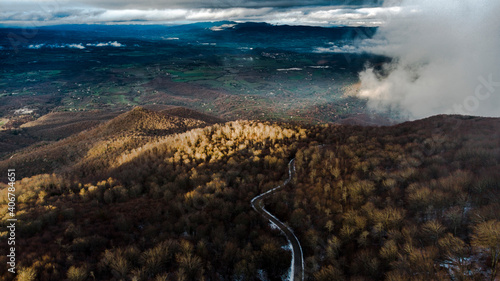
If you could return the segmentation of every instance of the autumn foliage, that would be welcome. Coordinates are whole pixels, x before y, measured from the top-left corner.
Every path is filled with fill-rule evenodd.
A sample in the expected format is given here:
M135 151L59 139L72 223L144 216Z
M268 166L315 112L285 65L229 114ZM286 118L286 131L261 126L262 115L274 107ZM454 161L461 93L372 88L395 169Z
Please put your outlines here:
M216 124L195 119L200 116L190 112L185 118L138 108L93 129L44 146L27 148L11 159L0 162L1 167L15 167L27 176L18 180L19 266L18 280L258 280L262 277L280 281L290 266L290 251L285 248L286 240L278 230L273 230L249 205L253 197L280 184L288 176L287 162L296 158L296 173L291 183L266 201L266 208L290 226L296 233L304 248L306 280L494 280L498 274L500 222L500 121L495 119L440 116L390 127L372 127L275 123L252 121L238 121ZM0 267L1 280L15 280L4 267ZM0 195L4 209L7 204L4 186Z

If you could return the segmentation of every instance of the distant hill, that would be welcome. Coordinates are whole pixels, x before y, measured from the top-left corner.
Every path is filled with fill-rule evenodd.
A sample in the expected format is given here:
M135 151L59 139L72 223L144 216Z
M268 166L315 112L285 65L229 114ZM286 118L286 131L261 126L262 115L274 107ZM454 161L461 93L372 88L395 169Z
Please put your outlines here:
M120 114L120 112L88 111L82 112L55 112L47 114L33 121L24 124L19 127L30 135L45 140L57 140L68 137L83 130L87 130L111 119Z
M175 107L173 108L165 110L161 112L166 113L166 114L183 118L188 118L203 121L209 124L223 123L225 122L223 119L193 110L183 107Z
M105 148L110 144L114 145L113 153L115 154L142 144L156 137L182 132L195 128L207 126L207 122L193 118L185 118L145 109L140 106L130 111L116 116L118 113L55 113L44 116L35 121L28 123L23 126L29 134L36 136L44 136L48 139L60 137L73 132L70 136L59 141L49 143L45 142L39 143L21 150L12 155L9 160L0 161L0 167L7 165L18 165L27 167L24 174L51 173L66 168L84 159L93 159L107 156L100 154L106 152ZM51 133L60 133L59 137L51 137ZM104 120L115 117L105 123ZM182 112L178 108L176 112ZM198 116L204 117L203 113Z

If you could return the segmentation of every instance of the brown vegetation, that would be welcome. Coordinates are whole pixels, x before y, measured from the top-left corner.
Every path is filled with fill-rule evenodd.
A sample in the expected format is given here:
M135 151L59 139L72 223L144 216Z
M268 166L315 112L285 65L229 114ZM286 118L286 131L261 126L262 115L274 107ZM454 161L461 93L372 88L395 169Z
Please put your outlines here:
M34 175L18 181L19 257L19 275L26 280L204 280L257 280L260 273L279 281L290 265L290 252L280 247L287 243L277 230L272 230L250 206L251 198L278 185L287 175L287 162L295 156L297 172L290 185L269 198L268 209L293 228L303 246L307 280L493 280L498 273L499 247L500 119L440 116L390 127L317 126L239 121L213 125L197 120L177 117L139 108L88 131L49 145L24 151L14 158L0 163L2 167L15 167L20 173ZM14 280L4 266L0 271L3 280ZM201 115L180 110L173 110L184 117ZM3 186L0 197L5 207L7 197Z

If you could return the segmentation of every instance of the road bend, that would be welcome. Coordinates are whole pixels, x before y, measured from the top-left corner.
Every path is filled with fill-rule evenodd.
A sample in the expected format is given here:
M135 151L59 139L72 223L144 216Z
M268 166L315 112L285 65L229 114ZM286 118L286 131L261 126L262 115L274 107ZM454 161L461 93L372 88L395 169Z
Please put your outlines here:
M278 227L280 230L286 237L290 245L291 245L292 255L291 272L289 280L294 281L304 281L304 266L303 253L302 248L298 239L294 233L291 228L286 225L273 215L266 210L265 210L263 202L265 198L269 196L276 191L287 185L291 180L295 172L295 159L292 159L288 164L288 173L289 175L282 185L280 185L272 189L253 198L251 201L252 208L270 222Z

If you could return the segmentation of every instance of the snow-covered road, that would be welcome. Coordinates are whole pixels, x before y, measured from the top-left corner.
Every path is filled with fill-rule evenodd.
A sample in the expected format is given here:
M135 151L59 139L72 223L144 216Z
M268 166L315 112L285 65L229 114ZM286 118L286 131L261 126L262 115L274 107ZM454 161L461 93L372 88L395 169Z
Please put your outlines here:
M290 227L289 227L282 222L264 208L263 200L277 190L283 187L290 182L295 172L295 159L292 159L288 165L289 175L283 184L276 187L270 190L255 197L251 200L251 204L254 210L256 211L268 220L272 224L279 228L286 237L289 243L289 245L292 251L292 261L290 270L290 274L288 280L293 281L304 281L304 266L303 253L302 248L298 239Z

